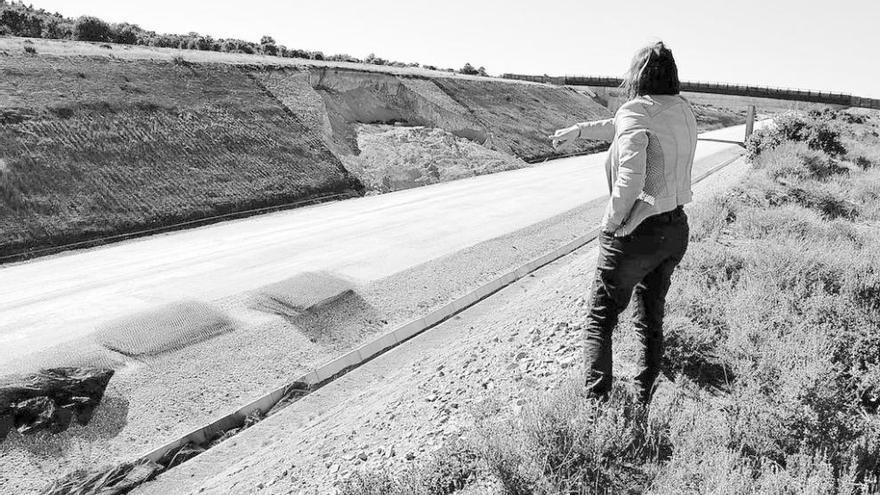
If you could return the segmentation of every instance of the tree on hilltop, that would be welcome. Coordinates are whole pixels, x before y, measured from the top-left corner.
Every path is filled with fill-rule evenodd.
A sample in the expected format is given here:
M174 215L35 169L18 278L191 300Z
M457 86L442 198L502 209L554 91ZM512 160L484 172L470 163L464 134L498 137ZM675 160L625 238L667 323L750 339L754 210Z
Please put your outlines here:
M112 30L109 24L98 18L90 16L83 16L76 21L74 29L74 35L75 39L82 41L102 42L111 41Z
M459 72L463 74L470 75L478 75L479 71L473 67L470 63L466 63Z
M270 36L266 35L261 38L260 43L261 50L264 54L273 56L278 54L278 48L275 39Z
M115 43L132 45L138 43L138 34L143 30L136 25L125 23L114 25L113 30L113 40Z

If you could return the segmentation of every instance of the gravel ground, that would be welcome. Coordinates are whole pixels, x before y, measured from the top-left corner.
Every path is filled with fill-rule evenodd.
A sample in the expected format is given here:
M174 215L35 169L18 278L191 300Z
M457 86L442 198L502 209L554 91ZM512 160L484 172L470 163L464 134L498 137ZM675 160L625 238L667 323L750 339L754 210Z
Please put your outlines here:
M134 457L182 435L341 354L368 339L438 307L506 271L536 257L588 231L599 221L605 201L598 200L527 228L432 261L356 289L357 303L332 307L307 319L289 319L251 309L252 295L246 294L212 302L240 323L237 330L167 354L136 360L119 358L115 363L123 363L107 390L105 403L98 411L92 424L53 437L11 438L0 446L0 493L36 493L45 482L76 468L114 463ZM496 314L500 325L507 320L503 311ZM433 444L418 441L425 449Z
M515 283L490 298L332 382L234 438L172 470L136 491L138 495L172 493L332 493L339 482L358 470L398 469L424 458L445 443L466 435L476 419L515 413L531 397L553 388L565 374L580 373L581 324L585 318L588 283L595 263L596 249L592 244ZM746 167L740 161L696 186L698 202L741 177ZM625 325L615 336L615 365L618 376L630 376L632 340Z

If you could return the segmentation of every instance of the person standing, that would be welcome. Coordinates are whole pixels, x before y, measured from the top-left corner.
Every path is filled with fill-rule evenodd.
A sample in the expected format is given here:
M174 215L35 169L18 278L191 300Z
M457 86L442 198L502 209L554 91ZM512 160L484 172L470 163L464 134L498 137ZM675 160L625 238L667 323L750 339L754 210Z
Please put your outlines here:
M580 138L612 141L605 166L610 196L601 225L598 260L589 302L590 309L585 327L586 388L591 396L605 400L612 387L612 334L621 313L628 305L631 298L635 301L635 326L640 345L635 382L642 403L649 403L660 370L663 352L663 322L665 302L673 271L682 259L688 246L689 228L683 205L692 201L691 176L697 139L696 120L690 104L681 97L677 66L672 53L661 41L642 48L636 53L622 85L627 100L611 119L580 123L557 131L550 138L555 149L560 149Z

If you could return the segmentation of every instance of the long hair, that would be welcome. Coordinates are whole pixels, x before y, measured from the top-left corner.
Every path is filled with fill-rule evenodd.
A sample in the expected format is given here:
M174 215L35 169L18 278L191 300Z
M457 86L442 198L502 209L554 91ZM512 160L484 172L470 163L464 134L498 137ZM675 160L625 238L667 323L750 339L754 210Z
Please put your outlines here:
M629 100L641 95L654 94L675 95L680 93L680 82L678 76L678 70L672 52L660 41L640 49L635 55L621 86Z

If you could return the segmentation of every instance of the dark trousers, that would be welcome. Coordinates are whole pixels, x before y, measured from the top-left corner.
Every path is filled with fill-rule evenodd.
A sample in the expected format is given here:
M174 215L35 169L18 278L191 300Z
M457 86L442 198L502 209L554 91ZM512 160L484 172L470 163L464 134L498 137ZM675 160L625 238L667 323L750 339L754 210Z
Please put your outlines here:
M687 250L689 231L686 214L680 206L676 210L649 217L629 235L617 238L603 232L600 237L600 250L590 302L590 310L585 328L586 385L589 393L599 398L606 398L612 384L612 332L618 322L619 315L627 306L634 293L636 307L634 317L639 344L635 382L642 401L649 402L654 383L659 374L663 351L663 338L662 327L666 294L669 288L672 274Z

